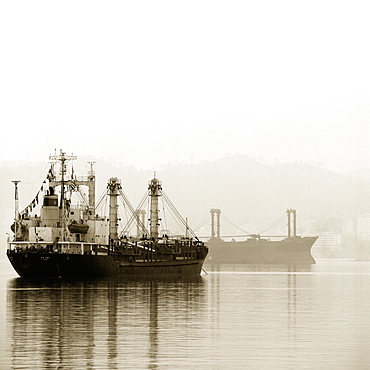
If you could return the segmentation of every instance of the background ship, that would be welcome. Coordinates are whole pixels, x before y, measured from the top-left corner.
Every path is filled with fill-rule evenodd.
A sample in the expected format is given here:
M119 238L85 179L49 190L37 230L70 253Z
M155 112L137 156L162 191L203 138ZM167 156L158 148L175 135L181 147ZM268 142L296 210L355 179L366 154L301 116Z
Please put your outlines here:
M292 209L287 209L288 223L288 236L280 240L272 240L268 237L262 237L256 234L251 234L246 240L240 241L224 241L220 236L220 217L221 211L218 209L211 209L211 237L207 244L209 248L209 254L206 262L219 263L261 264L282 264L287 265L312 264L316 263L311 253L311 249L318 237L302 237L296 235L296 210Z
M149 183L148 193L135 211L122 190L120 179L113 177L109 179L106 191L96 206L95 201L95 174L93 170L93 161L87 177L76 178L73 169L67 179L67 162L77 158L60 151L59 155L50 156L51 167L41 188L32 202L20 213L18 209L18 181L13 181L15 185L15 220L12 226L14 237L8 240L7 256L17 273L23 277L89 277L112 276L148 276L152 277L171 276L186 276L199 275L208 250L204 243L200 241L177 211L162 189L161 182L154 177ZM159 199L167 205L185 230L185 235L177 236L168 233L160 234ZM126 225L120 233L118 227L121 220L118 212L119 198L130 216ZM104 202L109 203L109 215L100 215L96 212ZM147 200L149 211L148 228L145 222L145 210L141 208ZM40 196L42 200L39 217L34 211ZM79 201L78 207L71 204L76 195ZM59 176L56 175L55 165L60 164ZM132 237L132 227L136 225L136 235ZM88 194L84 194L83 187L88 187Z

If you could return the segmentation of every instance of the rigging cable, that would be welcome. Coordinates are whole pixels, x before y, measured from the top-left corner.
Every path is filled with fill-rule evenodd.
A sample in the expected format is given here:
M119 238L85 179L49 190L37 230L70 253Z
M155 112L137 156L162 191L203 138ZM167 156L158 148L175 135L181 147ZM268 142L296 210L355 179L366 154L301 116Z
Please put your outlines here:
M163 215L164 223L163 221L165 228L164 230L168 230L167 221L165 210L165 206L163 200L162 203Z
M201 222L195 229L194 227L194 231L200 230L200 228L204 225L207 220L209 220L209 214L207 214Z
M131 213L131 217L127 223L127 227L131 227L131 225L135 220L136 219L141 228L147 233L148 233L147 229L138 216L137 213L133 207L124 193L122 189L119 189L119 191L122 197L125 201ZM142 206L142 205L145 201L147 197L147 195L145 194L140 203L137 209L138 211Z
M240 227L234 223L229 219L227 218L225 214L223 214L223 217L225 220L226 221L231 225L235 227L241 231L245 233L250 235L250 233L249 232L244 230Z
M131 229L127 221L126 223L123 227L123 224L122 219L119 213L119 209L118 207L117 214L118 212L117 217L120 224L120 226L122 230L120 234L121 234L121 236L125 234L125 232L128 233L130 233L130 229ZM122 197L119 198L121 201L124 212L126 220L128 220L128 216L127 215L128 211L124 201L122 198Z
M189 231L193 237L197 238L196 234L194 232L191 228L189 228L188 224L177 210L166 194L165 194L163 190L160 191L160 192L163 197L164 200L169 208L170 211L172 211L175 218L176 219L177 219L181 222L184 229Z
M280 217L276 220L269 226L263 230L261 231L259 235L261 235L261 234L275 226L282 221L285 217L285 215L284 215Z
M102 204L104 200L106 203L107 197L107 189L101 196L97 203L95 207L95 210L98 210L100 206L102 209Z

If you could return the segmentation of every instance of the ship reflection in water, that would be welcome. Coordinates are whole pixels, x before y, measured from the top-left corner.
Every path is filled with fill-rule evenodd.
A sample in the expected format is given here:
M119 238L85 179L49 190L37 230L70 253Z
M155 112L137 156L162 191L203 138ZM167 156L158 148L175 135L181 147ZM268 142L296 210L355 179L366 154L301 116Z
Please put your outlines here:
M197 351L196 345L204 319L201 315L200 307L204 306L204 285L201 277L196 277L186 281L139 281L121 282L117 280L75 281L65 281L61 280L45 281L14 279L9 283L8 300L10 326L12 327L12 342L10 346L12 352L13 366L29 368L97 368L101 369L130 368L143 368L143 362L145 358L145 368L155 368L159 346L163 347L160 352L165 356L171 357L173 348L166 349L166 343L188 342L187 348L179 346L176 350L176 356L185 358L189 350ZM195 348L191 349L191 342Z
M368 345L370 341L370 316L368 311L370 276L370 262L345 261L332 264L319 262L315 265L301 266L223 265L214 270L208 265L208 274L186 281L170 281L70 280L60 279L41 281L18 278L9 280L7 289L6 342L3 364L13 369L26 368L158 369L242 369L246 368L285 369L307 368L338 369L370 368Z

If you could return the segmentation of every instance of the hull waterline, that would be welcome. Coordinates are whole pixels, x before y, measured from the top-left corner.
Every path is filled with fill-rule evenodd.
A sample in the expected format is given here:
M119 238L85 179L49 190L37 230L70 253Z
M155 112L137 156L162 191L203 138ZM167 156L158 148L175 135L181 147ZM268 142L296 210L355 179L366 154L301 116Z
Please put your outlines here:
M204 259L194 260L149 262L129 262L115 258L109 255L96 256L90 255L34 253L8 253L8 258L16 272L22 277L102 277L125 276L140 276L144 277L157 276L185 276L200 275Z

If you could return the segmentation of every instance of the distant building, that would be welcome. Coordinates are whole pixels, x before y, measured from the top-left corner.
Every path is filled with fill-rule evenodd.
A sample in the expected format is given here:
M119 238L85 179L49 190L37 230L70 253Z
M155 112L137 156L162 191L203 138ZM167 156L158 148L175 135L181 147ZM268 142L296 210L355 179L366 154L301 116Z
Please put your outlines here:
M318 239L316 243L319 246L341 246L342 240L342 238L341 234L338 234L330 232L322 232L324 233L320 234Z
M356 220L354 219L343 219L342 222L342 235L351 235L351 236L355 235L356 231Z
M359 217L361 218L357 218L357 240L360 241L370 241L370 217Z

